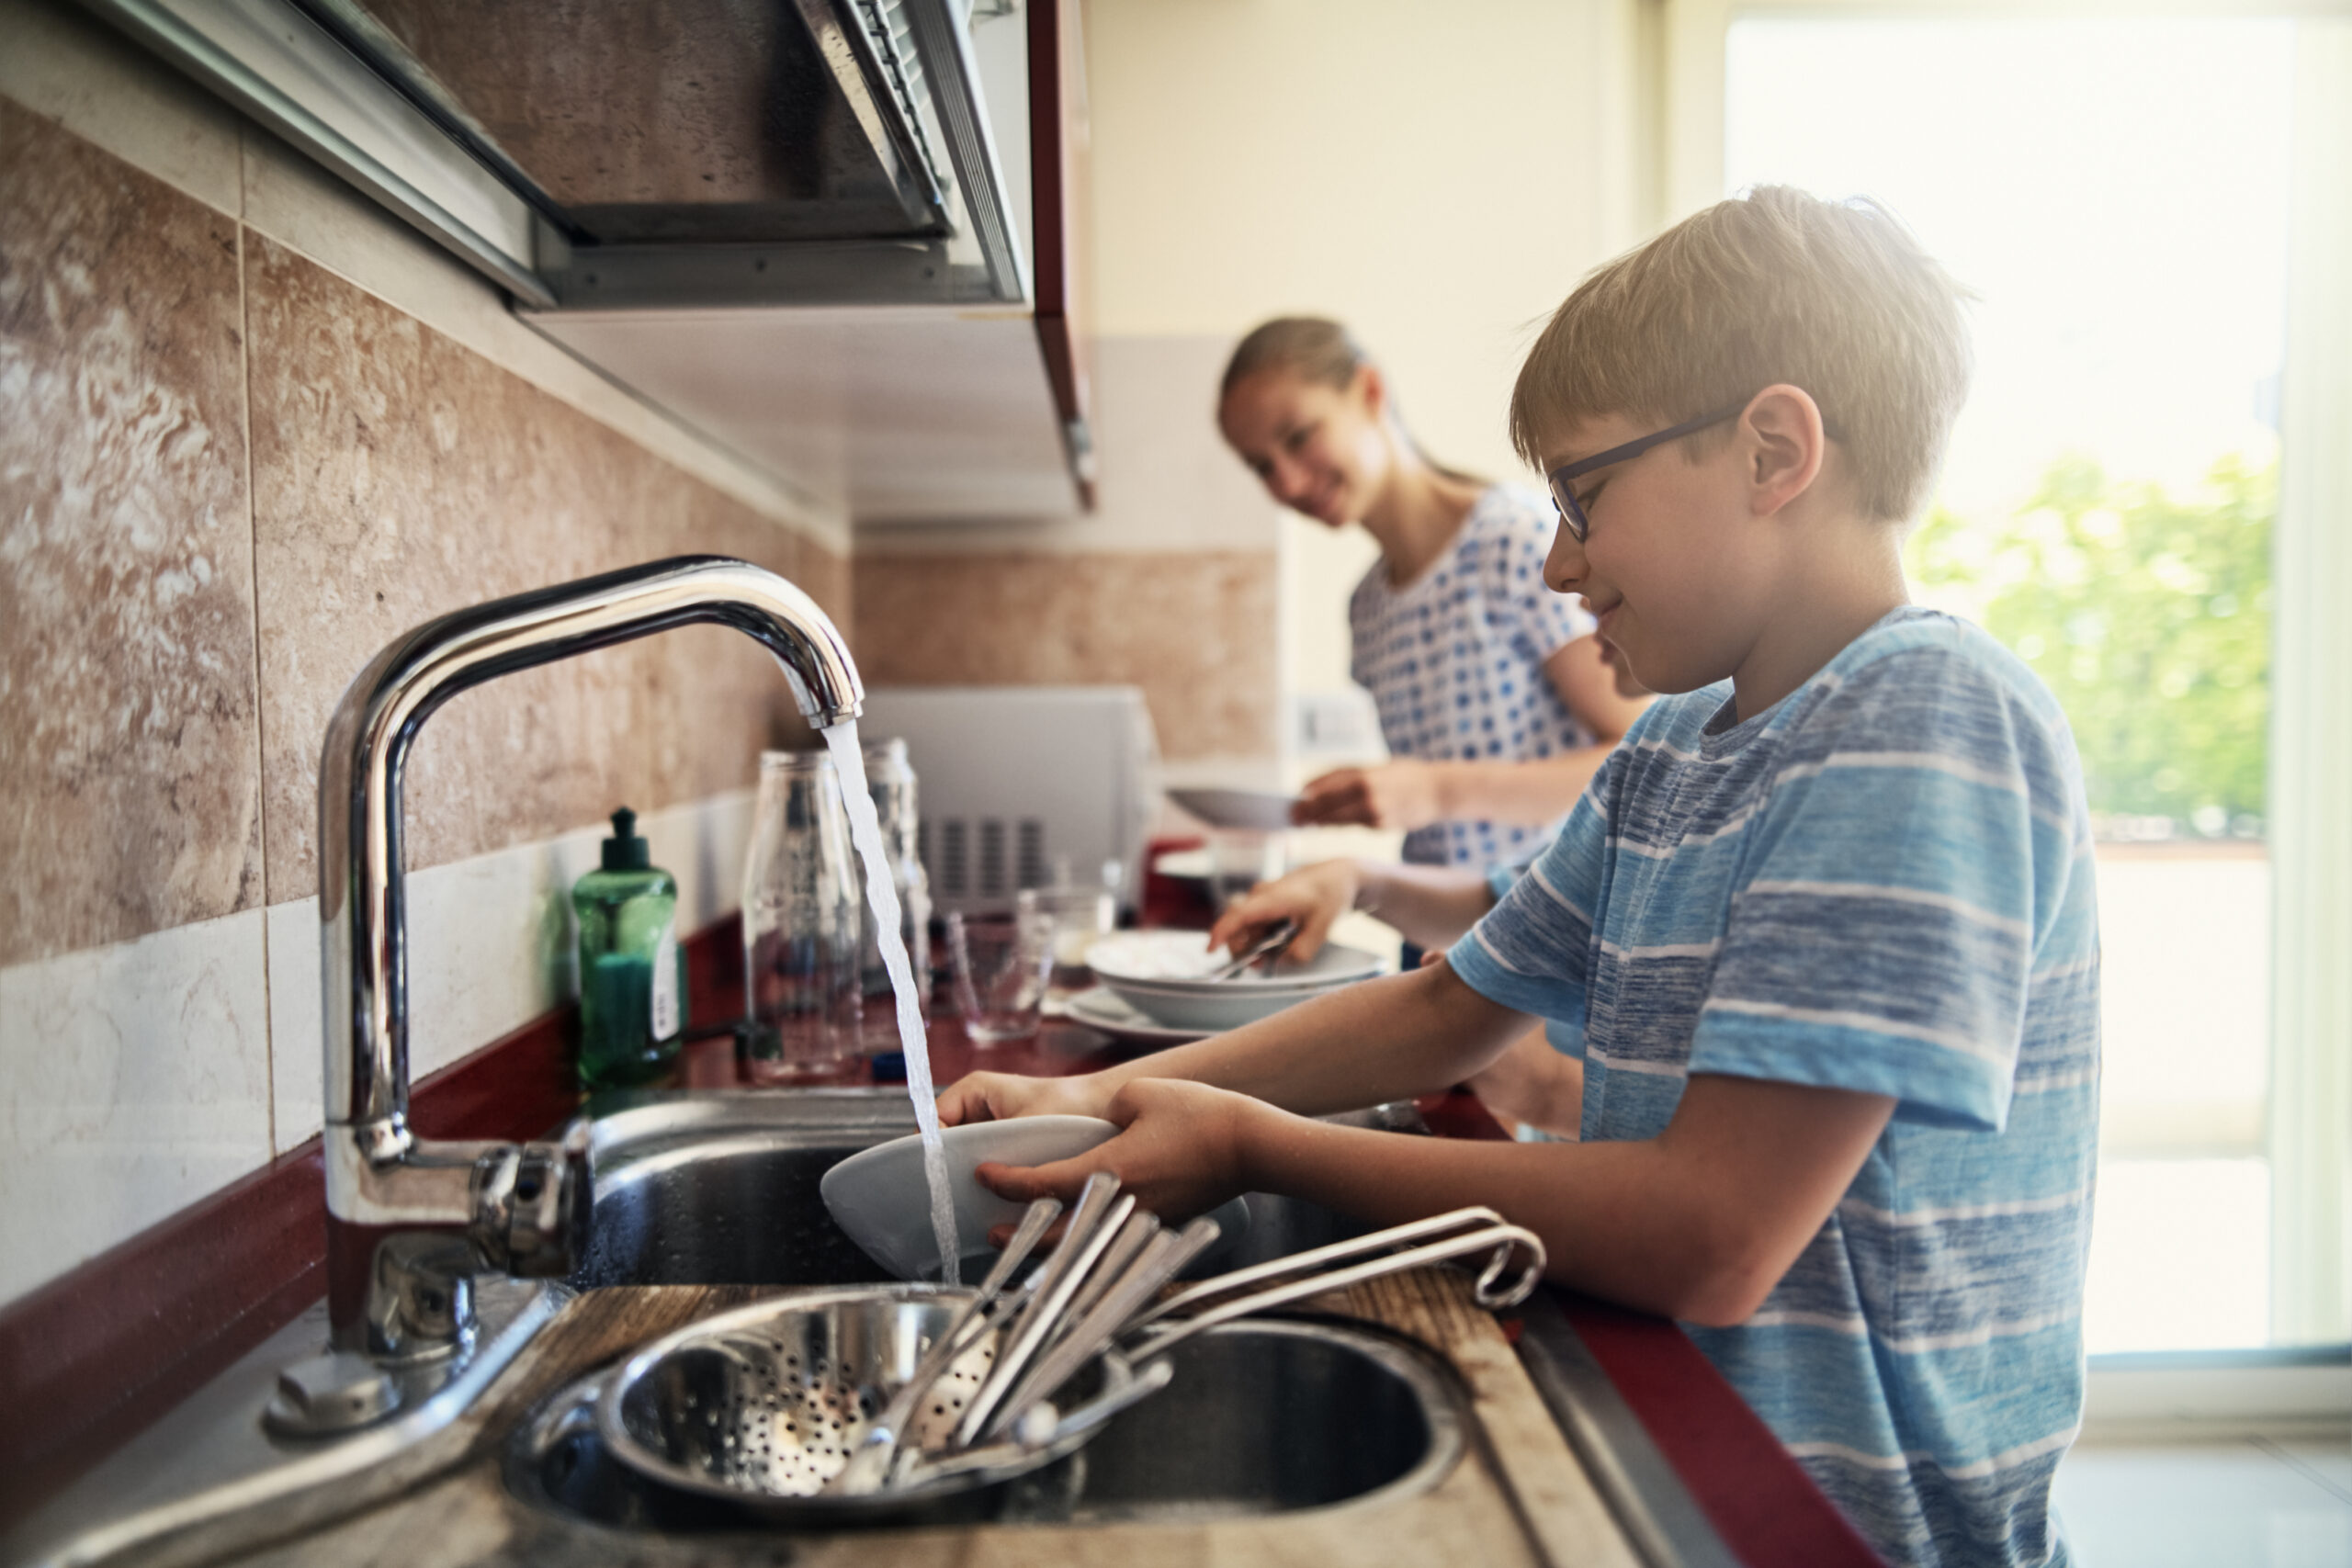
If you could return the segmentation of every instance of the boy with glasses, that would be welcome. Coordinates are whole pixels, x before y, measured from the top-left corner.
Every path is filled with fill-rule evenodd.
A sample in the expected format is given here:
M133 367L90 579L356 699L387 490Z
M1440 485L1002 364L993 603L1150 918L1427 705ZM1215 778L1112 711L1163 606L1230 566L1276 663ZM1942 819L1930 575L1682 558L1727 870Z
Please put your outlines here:
M2096 1140L2098 950L2087 815L2065 718L2030 671L1973 627L1909 605L1897 553L1966 389L1961 290L1883 210L1769 187L1706 210L1589 276L1554 316L1524 366L1511 404L1517 446L1552 478L1562 517L1545 573L1553 590L1581 593L1635 677L1665 695L1634 724L1552 843L1436 966L1346 989L1235 1032L1075 1080L968 1077L942 1099L946 1120L1073 1111L1110 1117L1124 1133L1079 1160L981 1175L1007 1197L1072 1192L1089 1171L1110 1168L1164 1216L1194 1213L1245 1189L1290 1192L1382 1223L1483 1202L1544 1235L1559 1281L1679 1318L1829 1495L1893 1562L2002 1565L2066 1562L2048 1506L2052 1474L2080 1424L2081 1299ZM1497 1057L1533 1018L1582 1020L1582 1141L1548 1145L1456 1144L1323 1125L1311 1116L1464 1080Z

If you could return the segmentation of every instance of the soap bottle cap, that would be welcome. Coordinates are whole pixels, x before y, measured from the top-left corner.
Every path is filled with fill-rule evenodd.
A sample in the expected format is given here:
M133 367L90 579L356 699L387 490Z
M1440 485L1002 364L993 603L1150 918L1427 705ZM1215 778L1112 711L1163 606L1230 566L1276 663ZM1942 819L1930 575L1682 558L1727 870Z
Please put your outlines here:
M608 871L644 870L650 868L650 846L647 840L635 832L636 813L624 807L615 811L611 818L614 834L602 841L602 869Z

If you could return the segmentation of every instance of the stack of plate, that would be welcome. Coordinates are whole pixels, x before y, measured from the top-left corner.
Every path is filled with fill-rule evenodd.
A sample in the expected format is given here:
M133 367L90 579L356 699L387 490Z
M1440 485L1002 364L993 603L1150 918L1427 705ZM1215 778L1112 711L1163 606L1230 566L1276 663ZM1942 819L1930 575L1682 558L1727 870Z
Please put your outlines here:
M1215 1032L1239 1027L1315 996L1382 973L1385 965L1376 954L1341 944L1328 943L1306 964L1282 960L1270 971L1256 970L1221 982L1206 978L1228 960L1227 953L1209 950L1205 932L1148 930L1116 933L1093 943L1086 959L1097 979L1125 1003L1168 1029Z

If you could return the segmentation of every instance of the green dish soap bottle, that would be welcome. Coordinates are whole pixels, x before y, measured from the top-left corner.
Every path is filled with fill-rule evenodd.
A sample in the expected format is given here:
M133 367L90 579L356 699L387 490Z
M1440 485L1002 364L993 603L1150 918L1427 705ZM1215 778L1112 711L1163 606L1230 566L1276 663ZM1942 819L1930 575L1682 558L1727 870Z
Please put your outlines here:
M581 877L571 894L577 919L582 1028L577 1074L588 1089L642 1085L662 1075L675 1059L684 1035L685 992L684 953L676 934L677 884L670 873L650 865L649 841L635 833L636 814L624 807L612 814L613 835L602 841L602 867Z

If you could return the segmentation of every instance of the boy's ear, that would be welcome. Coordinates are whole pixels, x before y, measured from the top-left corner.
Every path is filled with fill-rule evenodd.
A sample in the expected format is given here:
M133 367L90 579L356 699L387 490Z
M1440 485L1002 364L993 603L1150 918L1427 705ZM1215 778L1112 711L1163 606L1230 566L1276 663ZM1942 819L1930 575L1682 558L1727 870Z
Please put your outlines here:
M1353 389L1369 413L1376 420L1385 413L1385 382L1378 367L1371 363L1361 364L1356 372Z
M1818 406L1804 389L1787 384L1775 384L1758 393L1744 411L1738 425L1752 509L1758 515L1775 514L1815 483L1826 457L1826 437Z

